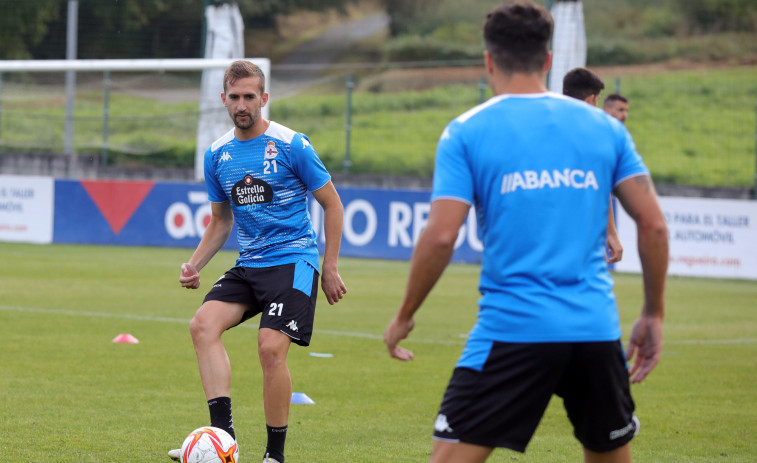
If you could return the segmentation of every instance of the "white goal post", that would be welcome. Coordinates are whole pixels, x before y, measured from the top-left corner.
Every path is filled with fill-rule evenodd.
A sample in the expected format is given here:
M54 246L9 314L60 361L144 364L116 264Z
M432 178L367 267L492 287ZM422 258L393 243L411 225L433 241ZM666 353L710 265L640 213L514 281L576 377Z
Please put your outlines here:
M201 71L209 69L225 68L235 59L198 59L119 59L83 60L0 60L0 72L53 72L76 71L118 71L122 72L155 71ZM270 60L266 58L243 58L259 66L270 81Z

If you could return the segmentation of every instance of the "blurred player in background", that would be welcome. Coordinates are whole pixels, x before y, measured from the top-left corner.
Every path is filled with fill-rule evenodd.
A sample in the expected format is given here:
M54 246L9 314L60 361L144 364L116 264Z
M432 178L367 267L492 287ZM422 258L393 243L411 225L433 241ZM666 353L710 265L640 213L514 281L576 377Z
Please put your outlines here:
M221 99L236 127L212 144L205 154L205 179L212 210L211 220L197 248L188 262L181 265L180 284L194 290L200 286L200 271L224 245L236 222L240 252L235 266L215 282L189 325L198 363L202 383L210 411L211 425L225 430L235 437L230 400L231 368L221 337L223 332L259 314L258 353L263 373L263 399L268 436L264 462L284 463L284 450L292 391L291 379L286 360L291 342L308 347L312 335L319 274L319 255L314 231L307 208L307 195L309 190L324 209L325 249L322 268L321 287L330 305L338 302L347 291L338 271L337 264L342 232L343 206L329 174L306 136L261 117L261 108L266 104L265 77L260 68L249 61L234 61L225 72ZM168 455L178 460L179 452L173 449Z
M597 74L590 70L585 68L579 67L571 70L563 77L563 94L583 101L594 107L598 106L600 95L605 86L602 80ZM614 214L612 195L609 200L608 218L607 225L607 239L606 243L607 249L606 261L609 263L614 263L622 260L623 248L617 233Z
M601 92L605 87L604 83L598 75L592 71L586 68L578 67L567 72L563 78L563 94L571 97L577 99L584 101L594 107L598 106Z
M581 102L549 93L544 85L551 60L549 45L554 22L547 10L528 1L500 5L488 15L484 26L485 68L495 96L452 121L444 130L438 143L430 214L414 250L405 294L383 337L392 358L412 360L412 352L397 345L414 327L413 317L451 259L458 232L470 209L475 204L484 245L482 261L478 320L451 377L436 419L431 462L483 463L497 446L524 452L553 394L561 397L587 462L630 462L630 442L638 429L629 381L641 382L657 364L661 353L665 282L668 258L667 228L649 175L624 125ZM608 200L612 190L637 224L644 285L644 303L631 334L626 358L622 349L618 312L604 253ZM628 370L626 359L634 361Z
M603 105L604 111L625 124L629 109L629 100L624 96L618 93L612 93L607 96Z

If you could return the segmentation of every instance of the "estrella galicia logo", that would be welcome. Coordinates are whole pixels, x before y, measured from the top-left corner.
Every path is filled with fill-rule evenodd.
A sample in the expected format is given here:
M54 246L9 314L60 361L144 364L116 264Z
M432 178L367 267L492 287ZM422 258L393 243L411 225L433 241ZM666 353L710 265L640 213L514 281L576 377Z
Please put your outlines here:
M246 175L245 177L234 185L231 192L232 199L235 205L240 206L245 206L266 203L270 203L273 198L273 189L268 183L260 179L254 178L250 175Z

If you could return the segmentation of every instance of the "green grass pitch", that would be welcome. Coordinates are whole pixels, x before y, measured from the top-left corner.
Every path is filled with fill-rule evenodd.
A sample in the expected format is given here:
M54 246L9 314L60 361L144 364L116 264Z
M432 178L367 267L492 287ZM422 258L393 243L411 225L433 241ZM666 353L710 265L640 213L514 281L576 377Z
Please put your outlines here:
M234 263L235 253L221 252L203 272L203 288L194 292L178 286L179 265L191 255L190 249L39 245L0 243L0 454L4 461L37 462L168 462L166 451L180 444L187 433L209 421L187 324L213 280ZM415 361L403 363L390 359L380 338L404 291L408 262L341 258L340 271L350 293L333 308L320 298L311 348L292 347L289 358L294 391L306 393L316 405L292 405L287 450L287 463L428 461L433 421L445 385L476 316L478 265L452 264L417 316L415 330L403 345L415 351ZM643 427L631 446L636 462L756 462L757 450L757 282L672 278L668 280L665 343L661 364L644 383L631 387ZM256 351L257 318L223 336L233 367L232 397L242 462L261 461L265 443L261 374ZM525 455L496 449L490 462L580 462L582 449L573 436L559 398L553 400ZM625 335L638 314L642 297L640 276L615 274L616 290ZM117 344L110 341L119 333L130 333L140 340L139 344ZM331 358L313 357L309 353L330 353Z

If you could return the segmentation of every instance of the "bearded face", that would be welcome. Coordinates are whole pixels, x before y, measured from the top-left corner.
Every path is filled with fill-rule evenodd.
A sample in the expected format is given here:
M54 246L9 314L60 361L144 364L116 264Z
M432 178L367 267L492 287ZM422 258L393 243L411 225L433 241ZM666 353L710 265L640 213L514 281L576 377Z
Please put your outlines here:
M253 129L261 118L262 107L267 101L267 94L261 92L258 77L248 77L236 80L234 83L228 85L226 92L222 94L222 99L232 120L237 128L242 131L247 131Z

